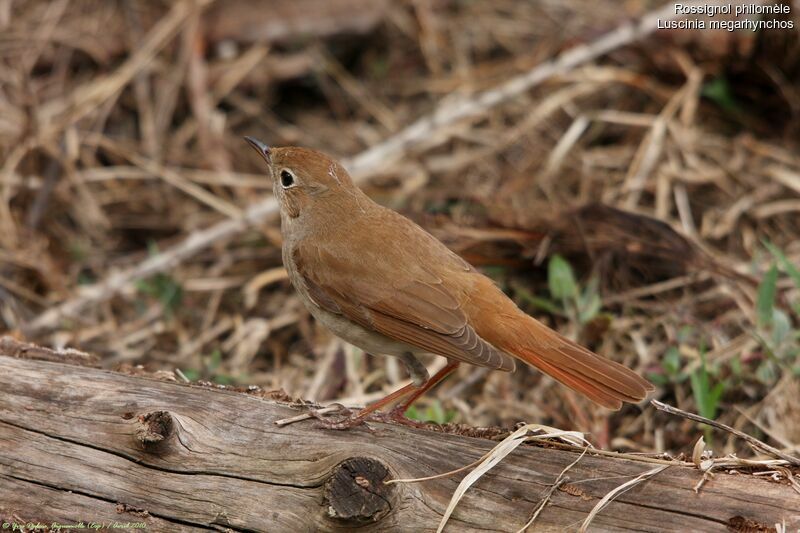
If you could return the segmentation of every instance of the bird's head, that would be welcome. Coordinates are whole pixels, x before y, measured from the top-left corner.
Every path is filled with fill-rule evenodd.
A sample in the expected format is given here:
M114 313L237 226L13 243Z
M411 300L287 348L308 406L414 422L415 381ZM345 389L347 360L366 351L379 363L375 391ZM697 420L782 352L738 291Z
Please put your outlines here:
M298 147L270 147L258 140L251 137L244 137L247 141L261 156L267 163L273 182L273 191L280 205L282 214L291 218L296 218L301 215L333 203L339 199L351 197L356 189L347 171L334 159L319 151Z

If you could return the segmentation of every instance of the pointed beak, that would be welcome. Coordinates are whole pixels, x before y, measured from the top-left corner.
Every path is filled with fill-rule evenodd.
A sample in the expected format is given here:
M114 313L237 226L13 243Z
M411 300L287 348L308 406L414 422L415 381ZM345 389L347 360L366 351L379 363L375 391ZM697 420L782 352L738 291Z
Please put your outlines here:
M246 136L244 138L265 160L269 164L271 164L271 155L270 148L264 143L252 137Z

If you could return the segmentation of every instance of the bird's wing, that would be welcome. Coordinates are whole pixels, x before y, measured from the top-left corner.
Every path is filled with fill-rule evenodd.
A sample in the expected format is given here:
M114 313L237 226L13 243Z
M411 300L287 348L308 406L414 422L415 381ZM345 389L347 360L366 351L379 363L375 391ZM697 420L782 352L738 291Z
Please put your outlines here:
M363 327L429 352L474 365L510 371L514 369L514 360L482 339L469 324L454 289L424 261L436 261L435 255L447 252L446 257L440 257L437 265L454 268L454 274L464 275L471 267L414 224L408 242L388 242L375 232L357 239L339 239L336 246L300 243L293 250L292 259L314 303L325 310L342 315Z

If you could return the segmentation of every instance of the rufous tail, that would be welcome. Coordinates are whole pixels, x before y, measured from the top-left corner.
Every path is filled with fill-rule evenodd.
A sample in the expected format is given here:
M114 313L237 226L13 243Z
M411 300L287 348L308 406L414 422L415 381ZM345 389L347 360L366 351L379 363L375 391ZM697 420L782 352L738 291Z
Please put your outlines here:
M572 389L583 394L595 402L611 409L619 409L623 402L637 403L645 399L648 393L654 390L653 385L625 366L600 356L557 333L535 319L520 312L517 316L505 318L504 325L505 333L493 343L496 347L532 365Z

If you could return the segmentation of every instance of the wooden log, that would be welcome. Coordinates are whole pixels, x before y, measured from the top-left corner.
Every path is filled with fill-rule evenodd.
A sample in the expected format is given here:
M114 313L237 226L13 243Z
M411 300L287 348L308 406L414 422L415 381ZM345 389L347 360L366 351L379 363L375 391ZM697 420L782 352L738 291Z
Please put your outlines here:
M427 476L455 469L475 461L497 443L490 440L377 423L344 431L319 430L311 420L277 428L274 421L298 414L297 409L257 395L167 381L58 362L19 358L32 351L11 350L8 343L0 343L0 527L3 523L118 524L163 531L215 529L280 532L361 530L366 531L435 531L453 493L464 474L426 482L384 485L384 480ZM615 499L592 522L592 530L684 531L773 530L777 522L793 532L800 526L800 495L788 485L749 475L719 473L696 494L693 488L703 476L696 468L672 466ZM563 469L577 458L576 452L526 445L520 447L471 487L451 518L445 531L515 531L523 525ZM556 491L530 530L576 530L596 503L612 489L655 466L651 463L586 454L568 473L569 483Z

